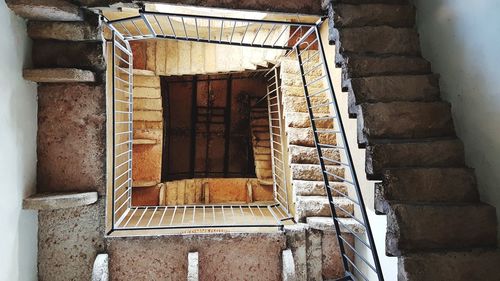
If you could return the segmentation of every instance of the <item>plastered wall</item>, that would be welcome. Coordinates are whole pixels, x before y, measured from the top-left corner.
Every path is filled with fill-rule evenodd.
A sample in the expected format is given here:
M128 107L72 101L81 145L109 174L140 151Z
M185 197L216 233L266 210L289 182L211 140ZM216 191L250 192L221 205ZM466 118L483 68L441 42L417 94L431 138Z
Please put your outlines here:
M29 62L30 42L26 34L26 25L24 20L14 15L6 6L4 0L0 4L0 65L0 136L0 168L2 175L0 186L0 280L37 280L37 212L21 210L22 199L34 192L36 180L36 146L37 114L36 84L24 81L22 77L22 70Z

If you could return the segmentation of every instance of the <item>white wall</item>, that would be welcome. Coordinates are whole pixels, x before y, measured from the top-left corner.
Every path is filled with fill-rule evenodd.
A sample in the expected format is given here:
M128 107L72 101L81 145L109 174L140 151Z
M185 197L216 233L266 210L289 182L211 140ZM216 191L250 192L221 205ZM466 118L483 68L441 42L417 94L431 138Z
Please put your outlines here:
M443 99L451 102L456 131L465 144L466 161L469 166L475 168L478 181L481 199L497 207L497 216L500 220L500 1L496 0L414 0L417 10L417 24L420 35L423 54L425 58L431 61L433 70L441 75L440 83Z
M0 169L1 173L0 186L0 280L37 280L37 214L33 211L25 211L21 209L22 199L34 192L36 183L36 146L37 114L36 84L25 82L22 77L22 67L29 63L30 41L26 35L26 25L24 20L14 15L6 6L5 1L0 1L0 144Z

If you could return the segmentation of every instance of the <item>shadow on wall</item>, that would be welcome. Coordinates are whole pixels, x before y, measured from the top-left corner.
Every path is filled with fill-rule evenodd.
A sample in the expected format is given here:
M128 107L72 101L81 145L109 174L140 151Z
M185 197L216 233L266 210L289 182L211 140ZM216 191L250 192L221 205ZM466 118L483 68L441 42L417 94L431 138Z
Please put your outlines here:
M35 192L36 178L36 144L37 122L36 84L24 81L22 77L22 69L29 64L30 42L26 34L26 25L24 20L14 15L7 7L3 0L0 4L0 33L3 37L0 41L0 83L2 87L0 94L0 169L2 174L0 208L0 276L6 280L37 280L37 216L35 212L22 210L21 206L23 198Z
M500 221L500 191L498 187L500 180L498 169L500 165L500 91L500 54L499 50L500 42L500 2L495 0L467 1L441 0L413 0L417 10L417 26L420 34L423 56L432 63L433 71L441 75L440 83L443 98L451 103L457 134L464 141L467 164L475 169L482 200L497 207L497 216Z

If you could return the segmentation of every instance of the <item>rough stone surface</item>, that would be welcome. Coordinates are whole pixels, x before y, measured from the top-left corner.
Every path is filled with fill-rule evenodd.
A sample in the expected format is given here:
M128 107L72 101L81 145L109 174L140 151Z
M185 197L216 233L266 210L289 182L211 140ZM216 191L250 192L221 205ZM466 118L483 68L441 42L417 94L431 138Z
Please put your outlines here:
M326 196L326 191L324 187L324 181L298 180L292 180L292 184L296 195L307 196L315 196L313 195L322 196ZM332 192L333 196L340 195L333 190L333 189L339 192L345 193L347 192L347 188L345 184L337 182L330 182L329 184L332 188Z
M95 76L93 72L86 70L77 69L73 68L45 68L43 69L27 69L23 70L23 75L24 79L29 80L34 82L53 83L81 82L95 82Z
M356 53L388 54L403 55L419 55L420 51L418 35L416 31L412 28L394 28L386 26L381 26L379 27L344 28L340 30L341 45L342 51Z
M94 262L91 281L108 281L109 279L109 270L108 266L109 262L108 255L106 254L98 254Z
M476 186L476 182L473 170L468 168L409 168L407 169L392 169L388 170L384 173L383 182L376 185L376 190L375 203L377 211L382 212L386 212L388 205L388 201L405 202L457 202L479 202L479 195Z
M479 280L496 281L500 275L500 252L495 248L490 250L451 251L444 253L437 252L423 253L407 255L398 259L398 280L402 281L423 280L445 280L462 281Z
M300 97L286 96L282 98L283 102L283 111L288 113L289 112L298 112L307 113L308 111L307 105L305 97ZM322 97L316 96L311 98L311 106L314 107L313 110L314 113L329 113L331 108L330 99L327 97Z
M318 155L316 148L312 147L307 147L301 146L291 145L287 148L289 148L289 163L308 164L319 164L319 160ZM327 159L323 159L326 165L336 165L340 160L340 154L337 149L327 148L323 148L322 153L323 157L330 159L337 162L328 161Z
M440 205L408 205L396 204L391 206L390 210L387 217L386 252L391 255L399 256L408 252L428 250L453 249L496 246L496 237L497 233L496 222L496 213L494 207L484 204ZM429 226L432 226L432 231L429 230Z
M463 167L465 164L463 148L462 142L458 140L445 140L441 141L414 142L408 143L386 143L374 144L367 147L366 152L366 170L367 176L371 179L381 179L384 169L403 167Z
M328 280L332 279L335 280L344 276L344 270L339 248L338 244L338 240L335 234L331 232L323 232L322 237L322 272L323 280ZM344 234L343 237L349 244L354 245L354 236L351 234ZM347 254L351 260L354 260L354 254L352 250L347 246L345 246Z
M352 91L355 97L356 104L381 102L404 101L434 101L439 99L439 90L438 79L436 75L407 75L405 76L381 76L362 78L355 78L351 79Z
M83 19L82 14L78 6L74 5L67 1L61 0L39 0L35 1L29 0L7 0L6 2L9 8L15 12L18 15L24 18L32 20L51 21L79 21Z
M37 148L38 154L37 170L38 178L38 192L94 191L104 192L105 180L105 97L104 88L99 86L75 83L76 84L45 84L38 87L38 144Z
M160 99L156 99L138 98L134 98L134 102L133 107L134 105L134 110L144 110L161 111L162 109L162 100Z
M322 257L323 254L322 249L322 232L316 230L310 229L312 230L307 231L307 251L306 249L308 265L307 270L307 274L308 280L323 280L322 273L322 264L323 266Z
M39 220L38 239L39 243L38 252L38 273L39 280L44 281L91 280L94 260L98 253L103 252L105 248L104 237L104 217L105 213L104 200L99 200L97 204L81 207L39 212Z
M105 61L101 42L73 42L63 41L41 40L36 40L33 45L32 51L33 63L36 68L52 68L56 67L63 68L77 68L89 70L101 71L105 69Z
M304 113L288 112L285 117L285 123L287 127L300 128L310 128L311 126L310 118L308 113ZM323 115L319 114L315 116L315 123L317 128L333 128L333 118L326 119L317 119L327 117L330 115Z
M23 200L23 209L42 210L49 210L69 208L83 206L92 204L96 202L98 198L97 192L86 192L84 193L62 193L40 194L36 194L27 198Z
M111 280L187 280L187 254L196 250L199 254L199 280L281 280L281 253L285 246L285 237L283 233L247 233L245 234L222 234L186 235L124 238L118 238L108 239L107 247L110 258L110 272Z
M407 139L421 138L442 137L449 137L455 135L450 104L443 102L434 102L430 103L420 102L393 102L389 103L361 104L362 119L358 118L358 125L367 139L382 139L386 138Z
M306 221L310 228L313 229L320 230L324 232L329 232L336 233L333 220L331 217L308 217ZM365 232L364 227L358 223L358 222L351 218L338 218L344 225L340 225L341 233L350 233L349 230L355 233L361 234ZM348 227L347 230L344 226Z
M100 28L95 24L91 24L87 22L66 22L44 21L29 21L27 29L29 37L33 39L48 39L70 41L101 41Z
M424 59L420 57L396 56L384 57L356 55L348 55L348 66L346 69L349 77L354 78L372 76L377 76L401 74L428 74L431 70L430 63Z
M312 164L290 164L291 168L292 178L295 180L306 180L319 181L323 180L323 176L320 165ZM338 177L330 176L329 177L331 181L340 181L344 176L344 169L340 166L326 166L327 173L335 175Z
M335 26L340 27L351 27L374 26L384 25L396 27L412 27L415 22L415 9L409 5L390 5L378 4L356 5L339 4L334 6L335 8L335 19L334 17Z
M224 3L212 0L196 0L192 1L184 1L184 4L203 7L215 7L229 9L251 10L266 11L307 14L322 15L321 5L321 1L310 1L294 0L285 2L278 0L250 0L246 1L230 0L224 1ZM77 0L84 5L97 6L108 5L114 3L122 3L129 4L135 2L131 0ZM178 4L180 1L172 0L160 0L156 3L167 3Z
M287 128L286 133L287 131L288 141L290 145L295 145L311 147L315 146L314 142L313 133L311 128ZM321 144L336 145L336 134L330 133L318 133L318 137Z
M327 197L323 196L297 196L296 205L296 213L297 221L304 222L307 217L331 217L331 212ZM334 197L333 202L338 205L343 209L349 213L347 213L337 208L337 215L340 217L347 217L353 214L354 208L353 204L349 200L342 198L338 198Z
M292 280L307 280L307 269L308 265L307 254L307 245L306 241L307 237L308 225L299 223L298 224L290 225L284 227L286 238L287 244L287 248L290 249L293 256L294 266L294 273L293 277L296 278Z

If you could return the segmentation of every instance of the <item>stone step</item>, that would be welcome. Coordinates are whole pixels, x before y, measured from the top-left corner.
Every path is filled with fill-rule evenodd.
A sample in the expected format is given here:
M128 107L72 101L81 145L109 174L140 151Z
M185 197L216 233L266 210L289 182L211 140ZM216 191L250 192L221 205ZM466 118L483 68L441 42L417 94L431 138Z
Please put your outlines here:
M475 249L471 250L438 252L429 252L410 254L399 258L398 265L398 280L403 281L432 280L448 280L459 281L482 280L488 280L492 281L497 280L500 275L500 251L497 249Z
M331 212L330 207L327 196L297 196L296 201L296 213L297 221L301 222L305 221L307 217L331 217ZM338 209L337 214L340 217L348 217L352 215L354 210L354 206L348 199L335 197L333 199L334 204L340 206ZM346 212L340 210L340 208L344 209Z
M300 74L300 70L298 60L282 60L280 66L280 74L287 74L298 75ZM313 63L308 63L306 64L305 64L303 69L305 73L310 72L307 74L311 74L314 75L318 77L322 75L323 73L323 68L321 67L315 67L318 65ZM305 60L304 57L303 60Z
M158 143L157 140L153 139L133 139L133 145L154 145Z
M134 98L133 101L133 106L134 110L141 110L158 111L162 111L163 107L162 106L162 99L160 98L153 99L143 98Z
M160 88L150 87L134 87L133 90L133 94L134 98L138 98L155 99L161 99L161 90Z
M289 163L306 164L319 164L319 160L317 151L315 147L307 147L303 146L289 145ZM329 148L323 148L322 151L323 157L336 161L340 161L340 154L337 149ZM335 165L339 163L329 161L324 159L325 164Z
M35 40L33 44L32 51L33 64L35 68L76 68L97 71L103 71L105 68L104 51L103 53L102 43L98 42L74 42L64 41L42 40Z
M390 207L387 217L386 253L395 256L400 256L410 252L431 250L464 249L476 247L495 247L497 242L496 211L494 207L484 204L424 205L395 204Z
M254 146L259 147L271 147L270 142L270 140L257 140L259 141L254 141Z
M355 104L400 101L435 101L439 99L440 89L439 91L438 75L405 75L403 76L382 76L359 78L355 78L351 79L351 88L354 95Z
M415 56L420 54L419 39L416 30L412 28L395 28L387 26L380 26L378 27L366 27L344 28L339 31L341 43L341 51L348 53L357 53L387 55L404 55Z
M295 194L299 196L325 196L327 195L326 191L324 187L324 181L300 180L292 180L292 184ZM332 196L338 196L342 195L334 191L335 190L342 193L347 194L347 187L345 184L338 182L329 182L329 184L332 189Z
M68 41L102 41L100 34L100 29L95 19L95 23L83 22L78 22L70 21L72 22L49 21L29 21L27 27L27 31L30 38L35 39L46 39Z
M308 111L307 103L305 97L285 96L282 98L283 106L283 111L287 113L292 112L307 113ZM314 113L329 113L331 108L330 99L325 96L321 97L317 96L313 96L315 97L310 98L312 109Z
M148 76L156 76L155 72L153 71L141 69L133 69L133 75Z
M24 79L35 82L44 83L62 83L85 82L95 82L95 74L91 71L73 68L42 68L40 69L23 69L23 75Z
M415 142L393 143L383 143L368 145L366 151L366 171L368 178L374 180L381 179L384 170L392 168L417 167L464 167L465 163L463 145L461 141L457 139L442 140Z
M257 141L261 141L270 140L270 133L268 132L252 132L252 138Z
M335 230L333 218L329 217L307 217L306 222L310 228L319 230L324 231L331 231L335 232ZM349 233L353 232L357 234L365 234L365 228L359 223L355 219L349 218L339 218L339 220L344 225L340 225L341 233Z
M476 185L476 181L473 169L465 168L405 168L401 169L390 169L385 172L382 183L377 183L375 186L376 190L375 195L375 209L380 213L386 213L391 202L398 203L442 203L479 202L479 196Z
M84 192L82 193L68 192L65 193L46 193L36 194L24 199L23 202L23 209L38 210L52 210L70 208L84 206L94 204L98 199L98 192Z
M374 76L403 75L401 74L429 74L431 71L430 63L426 60L420 57L398 56L390 56L386 57L349 54L348 57L349 65L343 64L343 70L344 76L351 78L356 78Z
M281 90L282 96L304 97L304 89L302 85L300 86L282 86ZM320 94L319 95L318 93L326 88L322 87L312 87L316 85L311 85L311 87L308 86L308 91L309 95L313 95L316 94L318 96L324 97L328 96L327 92Z
M336 27L352 27L375 26L379 26L383 25L395 27L412 27L415 23L415 9L411 6L407 4L403 5L371 4L361 5L337 4L339 5L335 5L335 13L334 22Z
M306 180L319 181L323 180L323 176L320 165L310 164L290 164L290 167L293 180ZM330 181L341 181L340 178L344 178L344 167L330 165L325 167L329 174L332 174L336 176L329 176Z
M445 102L392 102L390 103L384 103L362 104L360 107L361 119L358 115L358 142L364 144L374 139L407 139L424 138L451 137L455 136L450 104Z
M160 77L158 76L154 76L144 75L146 76L138 75L134 75L133 78L134 87L141 87L156 88L160 88Z
M80 21L84 19L81 11L78 6L75 5L68 1L60 0L6 0L7 6L18 15L28 20L51 21Z
M406 0L336 0L335 2L339 3L350 4L377 4L375 3L384 4L406 4L409 2ZM327 2L329 1L324 1Z
M258 183L261 185L266 186L272 186L274 182L275 181L271 178L261 178L263 179L258 179Z
M160 111L142 111L136 110L138 111L134 111L133 118L134 121L162 121L163 119L162 112Z
M308 113L292 112L287 112L285 116L285 123L287 127L298 128L310 128L311 126L310 118ZM333 128L334 123L333 122L333 118L325 118L332 115L328 114L318 114L313 118L316 118L315 122L316 128Z
M291 145L297 145L301 146L314 147L315 145L314 141L313 132L311 128L287 128L286 131L288 139L288 143ZM318 136L320 143L325 144L336 145L336 135L328 133L319 133Z
M259 155L269 155L271 154L271 150L270 147L253 147L254 154Z

